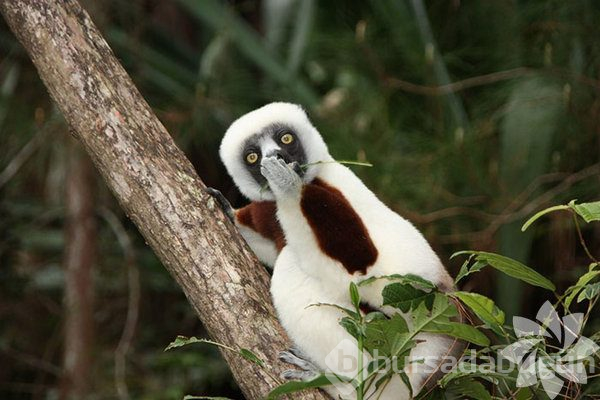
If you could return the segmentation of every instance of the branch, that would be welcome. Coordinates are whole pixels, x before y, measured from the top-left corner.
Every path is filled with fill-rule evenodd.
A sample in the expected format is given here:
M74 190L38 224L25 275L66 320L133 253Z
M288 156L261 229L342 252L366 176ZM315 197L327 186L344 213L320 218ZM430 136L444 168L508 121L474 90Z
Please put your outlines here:
M92 351L94 339L94 295L93 272L97 251L97 232L94 211L95 198L94 193L95 176L88 158L73 140L68 138L68 143L63 142L67 147L68 166L67 170L65 194L65 244L63 266L65 279L63 308L65 321L64 326L63 365L64 373L61 379L60 390L60 398L65 399L85 398L89 393L93 358Z
M583 75L573 73L560 68L544 69L537 69L525 67L517 67L517 68L476 76L438 86L430 86L417 84L393 77L387 77L382 73L384 84L388 87L401 90L410 93L428 96L440 96L461 91L475 87L487 85L498 82L534 75L545 75L556 76L565 79L571 79L590 87L596 91L600 90L600 81L594 79Z
M264 370L232 353L223 354L247 399L260 399L277 383L272 377L282 370L282 365L273 365L277 352L290 345L276 318L269 296L269 279L267 273L211 197L203 191L204 186L191 165L144 100L87 14L75 0L1 0L0 11L29 54L49 92L126 213L133 221L165 266L181 287L212 338L233 347L250 349L266 362ZM326 399L318 391L295 396L304 399Z
M12 179L26 162L42 144L47 134L47 127L42 127L34 135L21 149L0 173L0 189Z
M387 86L405 91L411 93L429 96L440 96L465 90L470 88L489 84L534 74L536 73L533 69L522 67L492 73L469 78L459 81L437 86L429 86L421 85L402 80L392 77L386 79Z
M554 180L565 175L560 173L554 173L540 176L536 179L504 209L501 213L497 215L485 229L475 232L460 233L445 235L439 239L439 243L449 244L467 240L478 240L489 241L502 225L519 220L532 214L537 210L543 207L547 207L552 200L578 182L585 179L597 176L600 172L600 162L587 167L577 172L567 176L558 184L535 198L528 201L530 195L536 191L541 184Z
M114 354L115 364L115 384L118 396L120 400L126 400L130 399L128 388L126 382L126 358L132 343L138 321L141 291L140 287L139 272L138 266L136 262L136 253L130 238L116 215L109 208L101 207L100 213L115 235L120 246L124 254L124 263L127 270L129 295L128 300L127 314L122 334Z

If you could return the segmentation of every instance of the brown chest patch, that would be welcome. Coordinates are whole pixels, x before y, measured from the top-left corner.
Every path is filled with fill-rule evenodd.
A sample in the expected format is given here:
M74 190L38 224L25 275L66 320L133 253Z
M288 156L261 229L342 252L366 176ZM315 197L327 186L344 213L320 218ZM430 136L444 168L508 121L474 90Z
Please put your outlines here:
M277 250L280 251L286 244L284 234L278 221L276 215L277 208L275 202L271 201L264 201L260 202L253 202L246 206L236 211L236 218L239 223L255 231L264 237L275 242Z
M375 263L378 256L378 252L372 241L362 220L342 193L335 188L316 178L314 181L303 188L301 203L301 209L313 231L323 252L332 258L342 263L350 274L357 272L364 274L369 266Z

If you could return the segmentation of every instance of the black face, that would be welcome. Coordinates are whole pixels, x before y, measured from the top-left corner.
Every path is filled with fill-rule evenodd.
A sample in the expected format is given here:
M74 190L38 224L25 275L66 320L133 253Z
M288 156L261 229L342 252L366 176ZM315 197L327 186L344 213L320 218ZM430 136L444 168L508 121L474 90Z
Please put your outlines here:
M280 124L275 124L267 127L261 132L250 138L245 146L242 154L243 160L248 170L258 184L262 187L266 187L268 183L260 171L261 160L265 156L275 156L282 159L289 164L295 162L301 167L306 164L306 156L302 145L297 135L290 127ZM261 139L265 137L271 137L279 149L269 154L262 154L262 150L260 146Z

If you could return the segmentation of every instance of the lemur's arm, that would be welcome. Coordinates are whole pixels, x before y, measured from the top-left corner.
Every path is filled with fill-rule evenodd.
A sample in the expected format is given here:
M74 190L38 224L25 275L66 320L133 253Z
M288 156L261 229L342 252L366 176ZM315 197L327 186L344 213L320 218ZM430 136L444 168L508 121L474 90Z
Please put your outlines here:
M279 253L285 245L285 240L283 232L277 220L275 203L270 201L260 201L253 202L246 206L235 210L230 203L219 190L212 188L206 188L206 191L219 203L223 210L230 219L239 228L240 232L261 262L272 268Z

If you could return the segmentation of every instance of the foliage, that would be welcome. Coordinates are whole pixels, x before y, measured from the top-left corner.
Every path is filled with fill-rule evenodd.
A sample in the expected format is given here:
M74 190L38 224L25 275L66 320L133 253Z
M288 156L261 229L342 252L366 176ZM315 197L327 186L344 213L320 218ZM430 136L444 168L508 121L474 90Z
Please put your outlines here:
M347 380L355 387L357 399L363 399L371 382L375 381L375 387L379 387L392 377L389 371L382 371L371 363L363 368L362 354L364 349L372 355L383 355L392 361L400 357L400 369L406 367L408 354L416 344L415 336L422 332L442 334L459 339L478 348L470 353L476 355L467 362L468 348L456 367L438 383L440 391L435 389L422 390L417 399L466 397L476 399L509 398L529 399L553 397L560 394L566 398L573 398L585 388L585 380L567 374L572 364L585 366L584 371L594 365L594 359L600 359L600 346L581 335L596 303L600 298L600 282L593 282L600 273L600 265L594 259L588 271L562 294L555 292L556 302L555 307L561 306L567 314L570 304L578 293L577 303L587 301L589 305L576 328L573 340L569 341L560 335L561 330L570 328L568 320L573 314L566 315L558 327L558 339L562 347L556 347L548 337L556 333L553 324L558 316L551 305L544 321L538 313L539 331L522 332L519 325L512 327L505 324L504 312L497 307L492 300L480 294L463 292L440 293L429 283L424 284L428 289L422 289L423 279L403 276L396 277L406 282L389 283L382 291L383 304L397 309L390 318L378 312L365 315L361 311L358 287L351 282L349 295L355 310L342 309L346 315L339 323L357 340L359 365L356 375ZM477 262L491 265L503 272L532 285L540 286L555 291L555 286L530 268L511 259L490 253L474 252L460 252L471 256L468 261L475 257ZM536 351L551 360L566 360L566 367L557 362L544 367L560 380L560 386L552 387L543 374L542 364L532 369L522 361L523 355L516 356L511 352L520 353L523 337ZM482 356L499 360L506 360L519 365L508 372L482 368L477 359ZM321 387L340 381L328 379L324 374L308 382L296 383L285 391L273 390L271 396L314 387L316 382L322 381ZM480 319L482 325L455 322L459 312L452 299L458 299ZM599 201L574 210L587 221L600 220ZM487 330L489 336L494 336L494 343L505 343L509 345L492 345L482 330ZM561 209L565 207L552 207L539 215ZM402 378L413 392L405 374ZM588 391L589 396L600 392ZM600 337L600 330L592 335ZM564 357L576 354L574 359ZM568 383L563 389L563 379ZM380 277L393 280L395 277ZM515 370L519 374L515 380Z
M247 349L241 348L237 350L223 344L213 341L205 339L200 339L193 337L188 338L183 336L179 336L165 348L165 351L184 346L195 343L204 343L211 344L229 351L237 352L241 356L247 360L259 366L264 366L264 361L254 354L254 353Z
M598 196L600 51L600 9L594 1L421 1L353 0L342 3L305 0L196 1L150 1L98 0L82 2L143 94L208 185L221 189L236 205L244 204L217 157L221 135L236 116L273 100L302 102L336 158L372 162L374 168L356 168L357 175L389 206L417 225L441 256L467 248L510 257L548 277L573 312L582 310L597 290L597 267L590 268L586 251L576 247L580 235L567 228L567 213L550 214L523 235L518 232L525 218L544 207L578 198L583 205ZM64 184L68 131L24 52L4 24L0 29L0 217L0 397L6 399L57 397L62 359L61 346L64 234ZM220 394L239 399L240 395L217 351L206 345L193 352L162 352L165 343L177 334L205 334L182 294L103 185L97 181L97 207L114 213L132 242L140 272L139 322L127 358L125 376L132 399L179 399L186 393ZM98 214L98 259L96 265L96 330L94 382L91 389L97 398L116 398L114 352L122 335L130 291L123 253L111 226ZM488 299L462 298L484 324L497 332L500 307L509 322L513 315L530 315L553 293L539 286L517 286L517 280L474 258L460 281L466 291L480 293ZM598 254L598 224L582 224L580 230L591 254ZM427 287L394 277L389 283L404 283L428 293ZM592 313L586 325L597 331L600 319ZM594 377L581 394L598 387L600 380ZM510 310L500 298L511 300L519 308ZM456 274L461 266L450 261L448 267ZM458 389L450 382L447 390L460 394ZM569 282L580 280L566 293Z
M462 355L454 360L455 367L441 379L436 387L418 392L417 399L451 399L456 397L477 399L508 398L530 399L553 398L559 394L565 398L574 398L582 391L590 396L600 393L586 386L588 372L594 374L595 360L600 360L600 346L583 336L583 330L600 296L600 264L593 256L588 271L562 293L558 293L554 284L531 268L507 257L485 252L463 251L454 255L469 255L456 281L489 265L526 283L553 291L556 299L554 307L547 302L539 310L536 323L517 316L513 321L515 326L506 325L504 312L492 300L481 294L461 291L442 293L430 282L416 275L397 275L374 277L350 284L348 297L354 309L348 309L335 304L314 304L321 307L335 307L346 315L338 322L355 339L358 350L357 370L354 376L344 377L327 371L306 381L287 382L274 389L267 398L272 399L298 391L343 383L353 386L357 399L366 399L369 388L382 388L397 373L413 394L405 369L418 360L409 359L410 352L417 344L417 335L424 332L450 336L468 344ZM382 279L390 281L382 290L382 305L396 309L385 313L376 311L365 314L361 309L360 288ZM528 221L527 227L541 216L559 210L571 210L588 222L600 220L600 201L576 206L573 201L567 206L554 206L538 213ZM178 337L167 349L199 342L209 343L234 351L225 345L202 339ZM588 305L586 314L568 314L574 298L579 303L586 301ZM516 366L506 371L481 363L490 359ZM469 314L458 310L458 300L477 318L465 321ZM246 359L250 353L258 366L264 366L252 352L237 350ZM566 315L561 321L556 310L560 305ZM600 338L600 331L592 332L592 337ZM534 357L534 364L526 364L530 356ZM365 349L374 359L365 359ZM552 340L552 334L558 341L558 348ZM382 363L381 356L392 362ZM571 369L580 366L583 372ZM467 267L472 261L477 267ZM573 337L567 340L570 329ZM524 331L523 325L533 330ZM389 365L397 367L391 371Z

